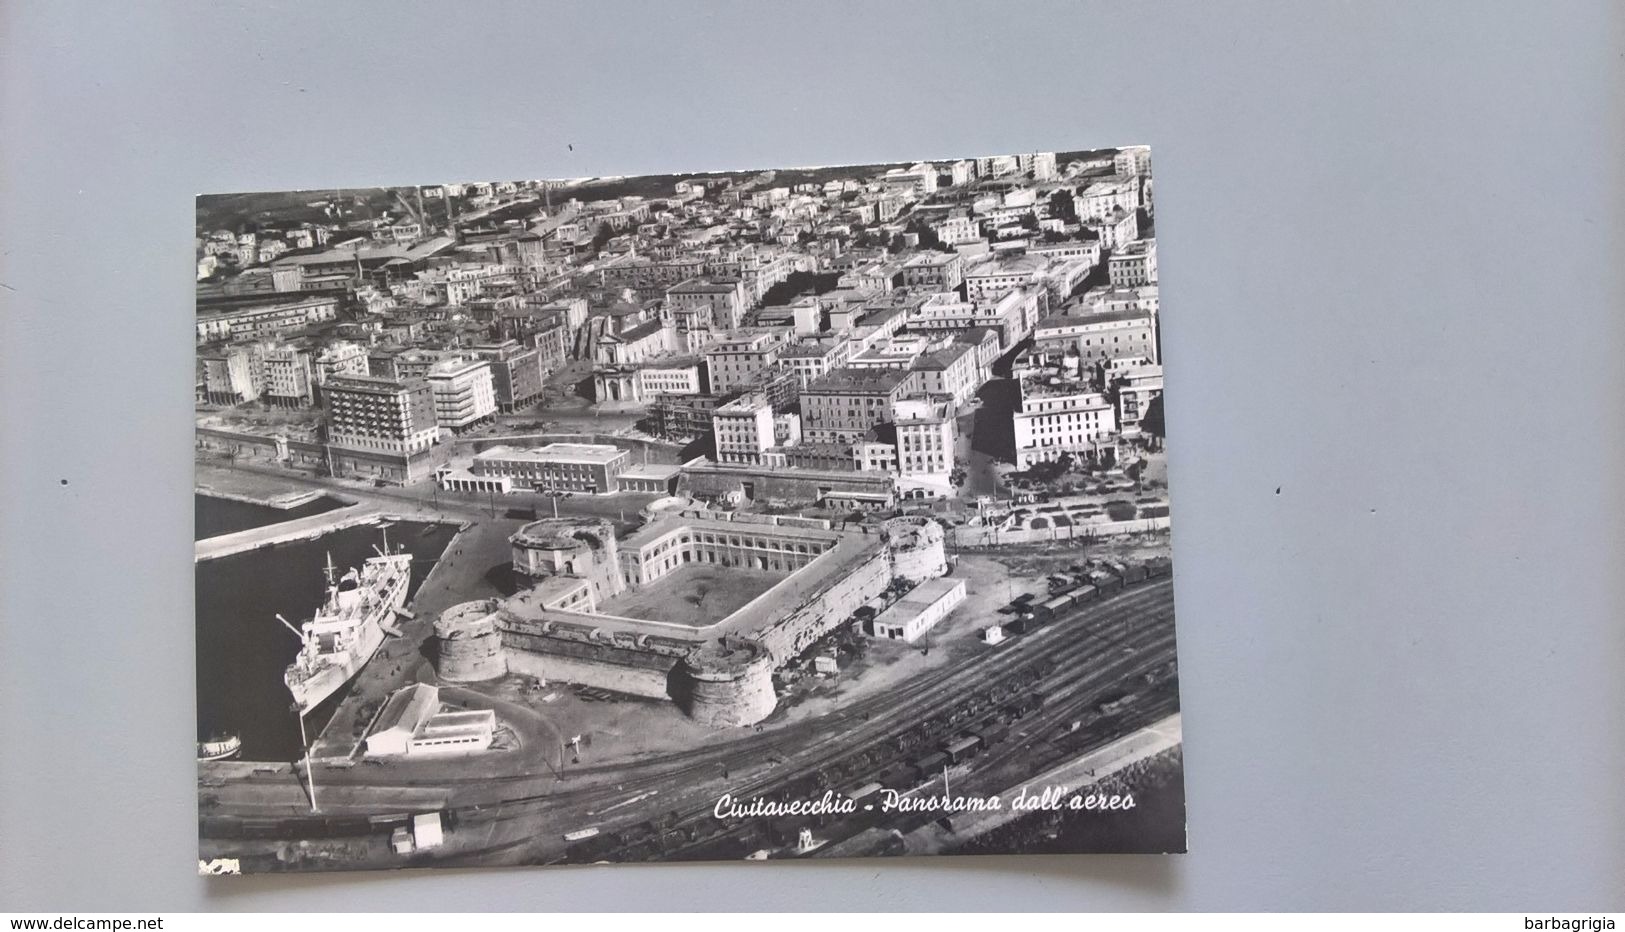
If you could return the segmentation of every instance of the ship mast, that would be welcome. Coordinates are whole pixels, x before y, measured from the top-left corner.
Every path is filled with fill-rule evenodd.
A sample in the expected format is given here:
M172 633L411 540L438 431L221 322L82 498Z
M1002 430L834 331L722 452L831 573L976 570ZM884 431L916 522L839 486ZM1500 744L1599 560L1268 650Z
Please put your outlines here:
M336 584L336 569L333 563L329 550L326 555L326 563L324 572L326 577L327 583L330 588Z
M304 751L304 760L312 813L320 812L317 796L317 790L311 758L310 746L306 734L304 719L305 712L302 706L296 706L300 730L301 744Z

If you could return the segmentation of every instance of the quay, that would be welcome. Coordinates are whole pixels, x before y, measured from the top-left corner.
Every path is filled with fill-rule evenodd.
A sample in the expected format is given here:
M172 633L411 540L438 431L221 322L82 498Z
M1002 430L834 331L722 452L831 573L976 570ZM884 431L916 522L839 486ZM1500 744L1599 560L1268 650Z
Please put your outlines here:
M221 535L196 542L194 556L195 563L292 541L314 539L330 532L368 523L390 517L372 505L358 503L340 509L269 525Z

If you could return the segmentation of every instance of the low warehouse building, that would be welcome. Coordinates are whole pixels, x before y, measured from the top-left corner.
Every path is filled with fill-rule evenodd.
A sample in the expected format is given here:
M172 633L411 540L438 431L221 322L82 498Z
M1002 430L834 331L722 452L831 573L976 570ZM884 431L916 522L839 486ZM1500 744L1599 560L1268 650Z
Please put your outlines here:
M395 692L384 705L366 739L366 754L370 757L415 756L483 750L492 744L495 728L495 713L490 710L442 711L438 687L417 683Z
M911 644L937 624L966 598L964 579L939 578L926 581L913 589L902 599L877 616L872 623L875 637L902 640Z

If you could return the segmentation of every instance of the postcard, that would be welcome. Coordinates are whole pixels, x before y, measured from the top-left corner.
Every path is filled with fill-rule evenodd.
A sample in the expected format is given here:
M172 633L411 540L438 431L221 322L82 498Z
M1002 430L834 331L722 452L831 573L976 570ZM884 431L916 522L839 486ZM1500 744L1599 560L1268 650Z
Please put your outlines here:
M196 201L196 539L199 871L210 874L415 867L1022 853L1183 852L1185 821L1151 150L1134 146L873 165L206 195Z

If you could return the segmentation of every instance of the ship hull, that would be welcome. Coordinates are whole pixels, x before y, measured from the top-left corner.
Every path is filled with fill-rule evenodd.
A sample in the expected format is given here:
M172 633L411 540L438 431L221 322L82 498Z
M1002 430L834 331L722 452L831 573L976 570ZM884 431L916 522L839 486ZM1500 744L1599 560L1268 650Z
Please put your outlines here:
M354 642L342 653L323 655L316 669L307 671L299 669L298 663L290 667L284 679L300 714L304 715L349 683L370 661L386 637L385 626L405 604L410 577L410 558L398 568L398 574L388 587L388 596L371 617L356 626Z
M203 762L221 761L235 758L241 753L241 740L235 737L225 739L213 740L198 743L198 761Z
M350 682L369 662L386 637L381 622L365 626L361 632L362 642L352 654L353 659L332 663L296 685L292 683L287 684L302 715L307 713Z

